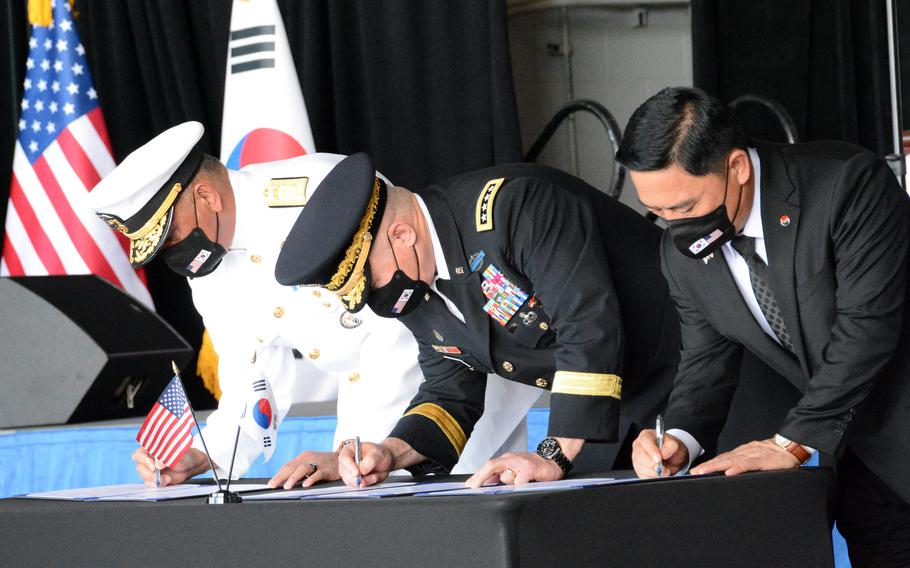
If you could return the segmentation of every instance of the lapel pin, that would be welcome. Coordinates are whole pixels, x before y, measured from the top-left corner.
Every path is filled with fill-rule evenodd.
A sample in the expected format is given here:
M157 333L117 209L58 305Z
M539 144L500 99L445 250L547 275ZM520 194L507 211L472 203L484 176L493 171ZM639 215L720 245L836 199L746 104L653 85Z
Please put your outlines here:
M788 215L784 214L785 215L781 215L779 220L781 226L786 227L790 225L791 221L790 217Z
M704 263L705 264L706 264L714 257L714 253L709 254L709 255L702 259Z
M464 273L464 268L460 266L455 268L455 273L459 275L465 274Z

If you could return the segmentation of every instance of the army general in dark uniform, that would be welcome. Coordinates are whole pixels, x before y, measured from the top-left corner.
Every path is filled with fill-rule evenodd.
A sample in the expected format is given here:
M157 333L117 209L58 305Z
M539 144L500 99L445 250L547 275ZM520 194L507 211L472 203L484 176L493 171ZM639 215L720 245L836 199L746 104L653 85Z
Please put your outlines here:
M276 279L285 285L319 285L335 292L352 312L367 303L377 315L400 318L418 339L425 382L388 438L380 444L365 444L359 469L354 464L352 451L343 447L339 457L343 478L351 485L362 475L366 485L380 481L394 469L407 468L415 473L448 472L455 463L483 409L486 373L552 391L549 435L534 454L508 454L487 463L469 482L476 486L490 479L509 483L562 478L582 451L599 469L611 469L621 442L652 422L667 398L678 355L678 322L658 267L661 230L630 209L574 177L553 169L527 164L498 166L454 177L415 193L379 181L367 154L355 154L337 165L314 193L288 237L276 267Z

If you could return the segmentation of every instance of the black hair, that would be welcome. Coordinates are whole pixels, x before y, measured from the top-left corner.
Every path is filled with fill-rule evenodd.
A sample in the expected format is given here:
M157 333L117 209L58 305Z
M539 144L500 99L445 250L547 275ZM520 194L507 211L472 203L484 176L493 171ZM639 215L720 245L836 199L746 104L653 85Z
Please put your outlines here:
M697 88L685 87L670 87L662 90L650 98L635 110L628 123L615 160L632 171L649 171L662 170L675 163L691 175L700 176L710 173L723 174L726 155L735 148L747 149L747 140L742 128L729 107L718 99Z
M203 154L202 160L199 169L209 174L217 174L224 168L223 164L214 156L207 154Z

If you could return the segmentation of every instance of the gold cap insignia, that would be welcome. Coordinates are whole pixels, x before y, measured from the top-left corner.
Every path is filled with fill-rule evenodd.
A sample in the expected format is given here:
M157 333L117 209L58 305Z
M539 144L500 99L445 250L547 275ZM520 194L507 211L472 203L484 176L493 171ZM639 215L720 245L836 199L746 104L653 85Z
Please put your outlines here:
M367 206L366 211L354 236L337 270L325 287L337 295L348 310L356 310L362 303L367 280L365 273L366 264L371 246L372 238L371 228L377 212L380 194L380 181L375 178L373 191Z

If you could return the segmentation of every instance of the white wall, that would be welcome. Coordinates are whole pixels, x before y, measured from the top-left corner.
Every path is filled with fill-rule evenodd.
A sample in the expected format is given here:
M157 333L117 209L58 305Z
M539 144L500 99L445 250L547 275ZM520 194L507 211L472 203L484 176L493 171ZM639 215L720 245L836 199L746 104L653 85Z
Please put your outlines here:
M638 17L631 9L610 9L598 7L574 7L568 9L570 43L573 49L572 61L574 97L593 99L603 104L614 116L623 130L636 106L665 86L689 85L693 83L691 25L688 7L665 7L649 9L647 27L637 27ZM510 14L510 36L513 69L524 152L528 150L547 122L568 99L564 57L548 55L547 44L562 43L562 8ZM614 152L604 130L594 117L586 113L576 113L579 175L594 186L605 189L610 186ZM574 173L570 156L568 126L564 122L537 161ZM627 181L621 200L641 211L631 184Z

